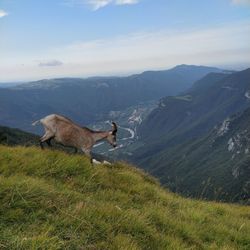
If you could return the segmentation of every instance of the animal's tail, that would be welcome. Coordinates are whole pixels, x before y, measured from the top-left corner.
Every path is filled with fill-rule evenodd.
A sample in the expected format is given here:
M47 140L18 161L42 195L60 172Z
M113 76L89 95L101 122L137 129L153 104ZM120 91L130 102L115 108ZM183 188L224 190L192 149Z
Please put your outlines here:
M35 126L41 122L42 121L38 120L34 122L33 121L32 126Z

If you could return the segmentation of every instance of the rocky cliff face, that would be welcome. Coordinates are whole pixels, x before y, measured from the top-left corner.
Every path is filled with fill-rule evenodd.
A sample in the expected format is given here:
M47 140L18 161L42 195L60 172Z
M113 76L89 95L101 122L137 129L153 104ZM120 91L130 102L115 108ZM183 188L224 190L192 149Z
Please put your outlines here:
M211 199L224 200L232 202L236 202L250 203L250 107L243 112L225 119L223 122L214 127L211 131L201 138L187 142L160 153L156 156L158 160L154 161L155 168L148 170L153 174L159 177L161 181L173 190L182 193L186 195Z
M214 141L215 143L219 136L225 137L224 144L224 149L228 151L229 155L229 160L231 160L231 169L232 175L235 179L240 178L240 176L245 174L249 174L248 172L250 168L250 163L249 158L250 160L250 109L247 109L244 113L231 119L229 118L224 121L221 126L217 129L217 133L218 137L215 137ZM244 162L249 162L249 165L246 169ZM249 181L245 184L249 185L250 190L250 174L249 176Z

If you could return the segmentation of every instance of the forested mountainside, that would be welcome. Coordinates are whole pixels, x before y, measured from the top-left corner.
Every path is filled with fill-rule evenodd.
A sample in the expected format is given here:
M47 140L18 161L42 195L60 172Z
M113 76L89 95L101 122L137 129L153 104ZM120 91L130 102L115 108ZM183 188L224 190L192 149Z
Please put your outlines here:
M146 168L150 173L157 177L168 187L175 192L179 192L188 196L235 202L250 203L250 107L242 113L235 115L226 119L220 124L213 129L204 136L195 140L190 140L173 147L166 150L162 150L151 158L149 157L142 162L143 166L150 162L150 167Z
M15 129L7 127L1 126L0 127L0 144L2 144L12 146L20 145L24 146L39 145L39 137L36 135L26 132L23 131L19 129Z
M133 153L131 159L147 170L161 179L162 183L167 185L176 191L184 192L186 195L203 196L209 198L215 198L233 201L244 200L249 200L249 161L248 150L240 153L236 150L232 156L227 144L230 138L237 138L237 135L242 135L246 131L250 130L250 122L248 119L249 109L244 113L231 124L232 128L230 133L216 139L217 146L212 146L211 141L214 139L210 131L221 123L226 124L228 119L234 119L229 117L242 112L250 106L250 69L228 75L222 74L210 74L195 83L191 89L182 95L163 98L160 103L158 108L155 109L142 124L139 131L140 137L140 143ZM233 141L235 147L237 147L237 142ZM207 191L200 191L204 188ZM226 142L220 142L224 139ZM244 138L248 138L247 134ZM244 157L240 156L242 153Z

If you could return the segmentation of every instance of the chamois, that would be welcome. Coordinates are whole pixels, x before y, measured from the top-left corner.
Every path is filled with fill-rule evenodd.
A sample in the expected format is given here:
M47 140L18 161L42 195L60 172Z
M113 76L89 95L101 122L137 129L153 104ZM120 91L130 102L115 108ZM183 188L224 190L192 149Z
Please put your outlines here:
M43 125L45 130L45 134L40 138L40 145L43 150L43 143L46 142L51 147L50 139L55 139L55 141L63 145L75 148L76 150L79 149L84 152L88 156L89 156L92 163L91 150L94 144L98 141L106 139L113 147L117 147L116 140L117 127L116 123L112 122L112 130L108 131L94 131L86 127L81 127L79 126L69 119L60 115L55 114L51 114L31 124L34 126L40 123Z

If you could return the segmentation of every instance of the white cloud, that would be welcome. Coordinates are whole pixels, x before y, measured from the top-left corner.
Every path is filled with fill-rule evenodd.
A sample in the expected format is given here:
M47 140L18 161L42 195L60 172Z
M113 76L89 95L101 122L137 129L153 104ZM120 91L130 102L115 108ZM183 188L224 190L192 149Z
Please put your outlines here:
M129 5L136 4L140 1L138 0L65 0L64 4L71 6L77 4L86 4L90 6L94 11L107 6L108 5Z
M9 14L5 11L0 9L0 18L7 16Z
M64 63L58 60L47 60L45 61L40 61L38 65L38 66L43 67L52 67L64 65L62 64Z
M138 2L138 0L88 0L88 4L92 5L93 9L96 10L97 10L110 4L121 5L126 5L137 4Z
M107 62L113 63L118 62L127 62L131 61L131 63L141 61L137 66L142 68L151 65L151 67L161 67L181 63L188 61L191 63L207 63L211 64L231 62L237 62L241 60L250 60L246 58L250 51L250 22L246 23L229 24L225 26L221 26L211 29L196 30L188 31L162 31L147 33L130 34L126 36L112 38L112 39L97 40L72 44L64 48L60 48L55 56L58 58L63 50L65 58L61 59L65 61L71 58L71 62L79 63L88 62L92 64L97 63L97 64ZM246 54L244 56L244 50Z
M165 69L178 64L192 64L218 66L225 67L226 64L229 67L250 66L250 22L245 22L231 23L208 29L175 31L163 30L158 32L130 34L118 37L112 37L108 39L95 40L78 42L33 55L25 50L23 56L19 56L14 50L12 54L1 55L0 68L1 73L0 80L15 80L49 78L64 76L83 76L124 74L134 72L138 72L149 69ZM58 60L64 63L59 67L39 67L33 62L45 56L49 56Z
M138 0L117 0L115 1L117 5L131 4L135 4L138 3Z
M93 10L97 10L103 7L104 7L109 4L112 3L112 0L88 0L87 3L92 6Z
M232 0L232 3L236 5L250 5L250 0Z

